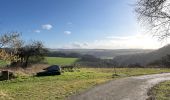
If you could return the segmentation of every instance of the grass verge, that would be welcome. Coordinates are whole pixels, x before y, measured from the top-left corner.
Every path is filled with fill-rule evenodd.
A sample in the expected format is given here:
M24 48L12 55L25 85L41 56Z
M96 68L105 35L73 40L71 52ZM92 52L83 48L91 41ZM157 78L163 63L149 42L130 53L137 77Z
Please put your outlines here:
M170 100L170 81L166 81L164 82L160 82L162 83L158 84L151 89L148 94L150 97L148 100Z
M60 100L65 98L68 96L84 90L92 87L98 84L100 84L110 80L122 77L132 76L148 74L152 74L166 72L170 72L170 69L153 69L147 68L149 69L135 68L116 68L118 76L112 76L114 71L114 69L108 68L82 68L73 72L66 72L59 76L36 77L24 76L26 77L19 77L16 79L8 81L1 81L0 84L0 100L49 100Z

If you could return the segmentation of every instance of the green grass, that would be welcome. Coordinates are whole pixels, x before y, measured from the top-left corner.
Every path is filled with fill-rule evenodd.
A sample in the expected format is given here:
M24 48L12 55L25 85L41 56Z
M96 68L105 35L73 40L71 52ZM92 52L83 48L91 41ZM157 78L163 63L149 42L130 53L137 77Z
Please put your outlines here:
M70 58L56 57L45 57L47 63L50 65L58 64L59 65L68 65L72 64L78 60L78 58ZM8 64L8 62L1 60L0 61L0 67L2 67Z
M16 79L8 81L1 81L0 84L0 100L49 100L58 100L66 98L68 96L92 87L98 84L104 83L104 82L118 78L123 77L139 75L149 74L166 72L170 72L170 69L155 69L129 68L117 68L117 74L121 75L112 77L114 69L104 68L82 68L73 72L66 72L59 76L36 77L30 77L26 76L24 77L20 77Z
M86 69L82 69L74 72L66 72L63 74L59 76L40 77L30 77L23 79L18 79L10 81L2 82L0 82L0 99L5 100L11 99L11 98L15 100L48 100L46 99L51 100L62 99L67 96L69 95L90 87L94 86L95 85L106 81L111 79L111 74L113 73L105 73L97 72Z
M70 58L56 57L46 57L47 63L51 65L55 64L62 65L68 65L72 64L78 60L78 58Z
M151 97L156 98L153 100L170 100L170 81L166 81L164 82L163 82L155 86L151 89L149 93L151 93L149 94L153 96Z
M163 73L170 72L170 69L166 68L116 68L116 73L120 76L127 76L125 77L130 76L136 76L143 75L152 74ZM114 69L112 68L113 69L105 68L92 68L91 70L104 73L110 73L110 72L114 73Z

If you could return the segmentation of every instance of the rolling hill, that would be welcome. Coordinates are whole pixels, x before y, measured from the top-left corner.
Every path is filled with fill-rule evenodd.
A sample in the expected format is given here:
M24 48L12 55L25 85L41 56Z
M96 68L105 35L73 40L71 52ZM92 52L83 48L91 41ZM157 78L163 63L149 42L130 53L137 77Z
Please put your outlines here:
M145 65L156 60L158 60L167 55L168 54L170 54L170 44L168 45L167 45L157 50L151 51L153 52L145 53L134 54L128 55L121 55L114 58L114 60L118 62L119 64L124 65L135 64L137 63L141 65Z
M51 51L56 51L64 53L68 54L66 53L78 53L83 55L85 54L92 55L99 58L106 59L112 59L117 56L124 55L136 54L141 53L147 53L153 51L152 49L48 49Z

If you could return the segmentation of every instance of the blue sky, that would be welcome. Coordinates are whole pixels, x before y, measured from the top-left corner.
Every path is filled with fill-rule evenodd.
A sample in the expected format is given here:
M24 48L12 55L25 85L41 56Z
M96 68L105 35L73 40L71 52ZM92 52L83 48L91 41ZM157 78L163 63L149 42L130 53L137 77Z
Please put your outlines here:
M144 34L138 22L134 12L134 6L132 6L136 0L0 0L0 33L2 34L6 32L17 31L22 33L22 37L27 41L32 40L40 40L44 42L46 47L53 48L72 48L109 49L113 49L136 48L157 48L161 46L158 42L149 38L146 34ZM148 45L145 44L146 41Z

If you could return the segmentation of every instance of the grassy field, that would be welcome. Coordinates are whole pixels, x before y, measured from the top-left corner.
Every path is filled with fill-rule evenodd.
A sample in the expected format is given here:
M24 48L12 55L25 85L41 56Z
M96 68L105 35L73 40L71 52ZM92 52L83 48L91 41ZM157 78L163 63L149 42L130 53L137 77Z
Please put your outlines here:
M72 64L78 60L78 58L70 58L56 57L45 57L46 62L50 65L56 64L61 65L68 65ZM8 64L9 63L2 60L0 60L0 67L2 67Z
M16 79L8 81L1 81L0 84L0 100L49 100L58 100L66 98L68 96L84 90L92 87L98 84L104 83L104 82L118 78L130 76L159 73L166 72L170 72L170 69L155 69L129 68L117 68L117 74L120 76L113 76L114 69L104 68L80 68L82 69L78 69L73 72L66 72L59 76L36 77L26 76L21 76Z
M62 65L68 65L72 64L78 60L78 58L70 58L56 57L46 57L47 63L51 65L55 64Z
M163 82L157 85L150 90L149 94L153 96L152 97L155 99L153 100L170 100L170 81L166 81L164 82Z

